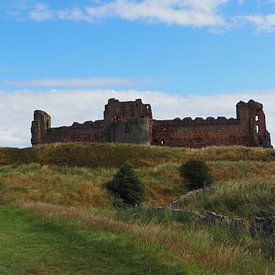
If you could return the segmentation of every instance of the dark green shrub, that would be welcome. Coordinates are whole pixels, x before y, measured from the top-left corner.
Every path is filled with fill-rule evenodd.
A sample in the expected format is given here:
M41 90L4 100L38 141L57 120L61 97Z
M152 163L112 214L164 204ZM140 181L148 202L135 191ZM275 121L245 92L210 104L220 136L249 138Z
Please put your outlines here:
M140 205L144 198L144 186L135 173L133 168L130 164L126 164L121 167L119 171L114 175L113 179L106 183L106 187L115 197L115 206L121 207L124 206L135 206Z
M213 182L213 178L210 172L208 167L204 161L198 160L189 160L189 161L181 166L180 169L181 176L183 177L187 184L189 190L193 190L203 188L212 184Z

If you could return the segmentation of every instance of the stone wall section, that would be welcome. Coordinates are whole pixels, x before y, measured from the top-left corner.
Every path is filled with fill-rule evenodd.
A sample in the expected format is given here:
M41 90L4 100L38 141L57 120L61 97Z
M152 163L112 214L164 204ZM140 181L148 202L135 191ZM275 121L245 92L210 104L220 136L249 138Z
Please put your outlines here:
M190 121L188 124L184 120L180 123L176 121L173 122L169 121L154 121L154 130L153 135L154 139L153 144L159 145L172 146L179 146L197 148L208 146L243 145L248 145L245 138L243 138L242 133L239 122L236 120L227 121L224 119L211 120L209 119L205 121L200 121L200 119Z

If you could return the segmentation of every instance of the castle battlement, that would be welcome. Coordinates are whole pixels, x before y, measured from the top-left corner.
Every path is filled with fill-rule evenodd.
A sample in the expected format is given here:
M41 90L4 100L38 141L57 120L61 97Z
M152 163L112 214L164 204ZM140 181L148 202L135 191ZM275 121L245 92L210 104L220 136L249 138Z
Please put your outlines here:
M234 118L218 117L216 118L212 117L208 117L205 119L201 117L197 117L193 119L190 117L185 117L187 118L179 119L181 118L176 118L172 120L156 120L158 124L167 125L189 126L209 125L214 125L229 124L227 125L235 124L239 124L240 121L239 120Z

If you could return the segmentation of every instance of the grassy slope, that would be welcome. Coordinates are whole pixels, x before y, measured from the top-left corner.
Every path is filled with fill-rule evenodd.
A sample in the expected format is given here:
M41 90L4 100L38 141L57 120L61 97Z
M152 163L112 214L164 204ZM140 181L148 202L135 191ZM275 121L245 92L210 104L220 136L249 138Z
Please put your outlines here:
M10 165L0 167L0 189L6 199L13 200L30 200L69 206L103 208L110 208L111 202L110 198L103 187L103 183L110 179L117 169L64 167L49 165L31 164L23 165ZM214 189L206 192L205 194L190 199L183 204L183 207L199 211L209 210L218 212L225 215L252 218L256 216L270 216L275 214L275 202L274 198L275 186L275 162L249 162L241 161L237 162L227 161L208 162L215 179ZM164 205L183 194L185 191L185 187L180 178L178 170L180 164L174 164L166 163L154 167L140 168L135 171L145 184L146 192L146 204L155 206Z
M149 245L138 241L138 237L126 232L123 235L114 228L104 228L104 224L98 223L98 226L85 227L80 222L50 218L46 219L40 215L34 215L26 211L13 208L3 207L0 210L0 219L1 223L0 232L1 245L0 256L0 274L51 274L55 273L64 274L145 274L172 274L188 272L199 272L201 268L179 261L169 262L173 257L156 243Z
M184 226L177 224L160 224L126 223L104 218L76 208L69 208L37 203L26 203L21 206L24 210L8 207L0 207L0 220L2 224L0 228L1 243L0 260L0 274L58 274L111 274L237 274L273 274L275 270L271 262L263 258L260 250L250 251L255 243L245 242L247 237L243 236L237 237L219 230L215 231Z
M225 160L230 161L247 160L270 161L275 161L275 154L274 150L270 149L239 147L211 147L200 149L173 148L154 146L129 145L125 144L107 144L85 143L63 143L58 144L53 144L37 146L32 148L21 149L11 148L4 148L0 149L0 164L25 164L35 162L43 164L50 164L76 166L114 168L118 168L127 161L131 162L136 167L153 167L160 164L167 163L181 163L190 158L198 158L210 161L220 161Z
M187 191L178 174L179 165L188 159L195 158L205 159L210 167L215 179L214 189L207 192L203 195L187 201L181 206L185 209L190 209L198 211L213 210L227 215L251 218L256 215L269 216L275 214L274 192L275 188L275 151L270 149L236 147L220 148L190 149L104 144L78 144L57 144L24 149L1 148L0 153L0 199L5 204L23 205L21 201L59 205L60 214L55 211L56 219L51 222L58 231L59 226L69 230L68 237L56 246L56 241L59 237L58 232L51 232L49 239L43 240L44 233L48 234L44 229L44 218L53 210L49 207L31 207L31 212L38 212L38 219L31 218L20 225L20 217L28 217L28 213L13 209L6 209L8 216L16 215L13 219L6 223L7 228L0 227L0 236L20 240L21 228L33 228L32 220L40 225L33 232L35 240L34 248L28 241L11 242L11 246L4 249L0 257L15 255L18 262L24 255L15 252L21 250L34 255L33 262L27 265L39 271L45 264L48 272L64 272L62 260L67 259L68 273L75 272L74 266L78 260L89 270L96 271L89 262L89 257L102 258L107 253L103 262L120 263L130 249L134 251L125 264L125 270L116 271L121 274L131 270L126 267L133 266L133 272L142 274L142 268L148 271L149 265L158 270L166 270L165 274L175 274L179 270L186 270L188 274L194 272L198 273L200 268L223 274L227 272L239 273L272 274L274 270L274 263L267 260L270 255L261 242L251 240L250 235L242 234L238 237L229 235L222 229L213 229L181 227L178 230L177 225L158 225L154 222L144 224L144 217L134 221L131 217L137 217L136 213L125 213L118 217L127 228L127 234L117 229L117 224L111 221L116 215L111 207L111 199L102 187L104 182L112 177L118 167L126 161L133 163L139 176L146 185L146 205L164 205ZM79 209L85 209L106 217L108 222L95 230L93 226L81 228L81 218L75 217L73 226L63 215L71 205ZM99 245L91 248L73 241L69 237L71 233L89 242L89 234L100 241L101 235L111 245L102 252ZM69 249L69 254L60 254L60 260L55 266L49 258L53 250L57 252L76 246L76 253ZM111 256L107 252L111 246L118 246L117 250ZM0 262L0 274L9 264ZM0 214L0 224L7 219L4 213ZM45 248L45 255L37 256L41 250L40 246ZM142 267L144 258L149 260ZM100 274L109 271L101 269ZM15 219L19 218L18 227ZM94 264L100 267L99 261ZM143 244L136 247L137 242ZM83 274L86 270L80 270ZM81 262L84 252L85 256Z

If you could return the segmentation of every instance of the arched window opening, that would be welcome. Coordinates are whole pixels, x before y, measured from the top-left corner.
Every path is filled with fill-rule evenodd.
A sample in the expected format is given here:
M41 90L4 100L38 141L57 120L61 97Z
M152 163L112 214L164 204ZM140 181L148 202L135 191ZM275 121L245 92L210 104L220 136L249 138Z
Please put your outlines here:
M256 125L256 132L258 135L259 131L259 127L260 126Z
M255 118L255 119L258 123L259 119L259 115L256 115Z
M165 144L165 140L163 138L161 141L161 145L164 145Z

